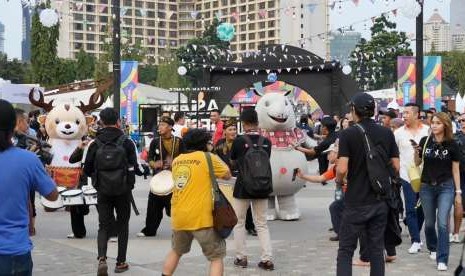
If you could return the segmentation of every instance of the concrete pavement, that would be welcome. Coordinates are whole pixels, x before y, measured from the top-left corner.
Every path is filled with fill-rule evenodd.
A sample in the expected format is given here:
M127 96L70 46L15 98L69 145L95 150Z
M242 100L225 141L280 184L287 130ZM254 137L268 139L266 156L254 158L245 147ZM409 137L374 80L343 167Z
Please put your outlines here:
M335 275L338 243L327 240L332 234L327 230L330 226L330 219L328 207L333 198L334 183L326 186L318 184L308 184L297 196L302 215L301 220L290 222L274 221L269 223L276 269L272 272L264 272L257 268L260 254L258 239L250 236L247 244L249 249L249 268L241 269L233 267L234 247L231 238L227 242L228 253L225 262L225 274L233 276L244 275ZM45 213L39 204L36 226L37 234L33 239L35 247L33 251L34 275L96 275L97 261L97 211L92 207L90 214L86 216L87 238L81 240L67 239L66 235L71 232L69 214L62 210L52 213ZM141 213L139 217L131 213L128 258L131 266L130 270L121 275L160 275L164 259L170 248L170 219L165 217L155 238L137 238L135 234L142 229L145 219L147 199L149 189L147 180L139 179L134 192L134 197ZM459 262L461 244L452 244L449 265L449 271L440 273L436 271L435 263L429 259L426 245L421 253L414 255L408 255L407 250L410 244L405 228L403 234L404 243L397 248L398 259L395 263L386 265L386 275L428 276L433 275L451 275ZM194 242L191 252L182 258L175 275L207 275L208 267L207 260L203 257L200 247ZM109 243L109 270L113 273L117 248L117 243ZM369 268L354 268L353 275L369 275ZM315 171L315 164L311 163L311 171Z

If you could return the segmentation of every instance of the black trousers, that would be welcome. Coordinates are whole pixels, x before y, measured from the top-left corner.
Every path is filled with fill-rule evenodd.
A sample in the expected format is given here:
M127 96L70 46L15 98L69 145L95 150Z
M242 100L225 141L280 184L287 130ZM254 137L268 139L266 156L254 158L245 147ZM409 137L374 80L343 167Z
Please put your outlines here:
M117 262L121 263L126 261L126 257L128 242L129 223L131 208L131 192L118 196L106 196L98 193L97 197L99 217L98 244L98 257L106 257L108 240L111 235L112 231L114 213L116 210L116 227L118 239L118 251Z
M253 221L252 210L251 212L251 208L249 205L249 209L248 207L247 212L245 224L245 229L248 230L255 230L255 226Z
M337 260L337 276L352 276L352 260L357 244L358 237L366 230L366 234L370 261L370 276L381 276L385 275L384 251L384 234L387 221L388 207L385 201L371 205L356 207L345 207L340 228L339 241L339 246Z
M333 201L330 205L329 208L331 219L333 229L336 234L339 235L339 231L341 223L342 215L344 208L344 203L343 199Z
M148 200L147 212L146 221L146 226L140 231L147 236L155 236L157 233L157 231L163 217L163 211L165 208L166 215L171 216L171 200L172 194L167 195L163 196L154 195L153 193L149 193Z
M88 214L89 212L89 206L85 205L77 205L75 206L70 206L69 210L70 212L71 223L72 231L76 239L77 238L84 238L86 235L86 229L84 221L84 216Z

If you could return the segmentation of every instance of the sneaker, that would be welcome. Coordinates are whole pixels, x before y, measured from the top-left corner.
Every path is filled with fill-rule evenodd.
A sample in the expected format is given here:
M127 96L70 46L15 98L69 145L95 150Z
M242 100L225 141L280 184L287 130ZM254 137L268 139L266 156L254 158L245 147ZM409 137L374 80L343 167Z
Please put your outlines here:
M453 243L460 243L459 234L450 234L450 242Z
M431 260L436 261L436 252L430 252L429 257Z
M331 241L339 241L339 239L338 235L336 235L331 237L328 239Z
M118 242L118 238L116 237L110 237L109 240L109 242L115 243Z
M74 239L75 238L74 234L68 234L67 237L69 239Z
M393 256L386 255L385 260L386 263L391 263L395 261L396 260L396 256L395 255Z
M254 236L258 236L258 234L255 229L248 229L247 232L249 235Z
M421 244L417 242L413 242L411 246L408 250L408 253L411 254L415 254L419 252L420 252L421 248Z
M97 276L108 276L108 267L105 258L100 258L99 261L98 267Z
M258 267L264 270L270 271L274 270L274 265L272 261L268 260L266 261L261 261L258 263Z
M234 265L239 267L246 268L248 264L247 257L239 258L236 257L234 261Z
M446 264L444 263L438 263L437 268L438 271L447 271L447 269L448 269Z
M135 235L138 237L146 237L146 235L142 232L140 232Z
M117 273L121 273L127 271L129 269L129 265L127 263L123 262L124 263L118 263L116 264L114 272Z

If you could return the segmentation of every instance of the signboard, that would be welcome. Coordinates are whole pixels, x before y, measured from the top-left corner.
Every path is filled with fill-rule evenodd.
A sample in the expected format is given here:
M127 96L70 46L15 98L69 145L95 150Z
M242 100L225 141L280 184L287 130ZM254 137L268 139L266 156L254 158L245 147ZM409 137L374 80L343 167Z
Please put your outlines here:
M138 61L121 61L121 100L120 113L126 120L126 124L137 125L138 123L138 95L137 91L138 81Z

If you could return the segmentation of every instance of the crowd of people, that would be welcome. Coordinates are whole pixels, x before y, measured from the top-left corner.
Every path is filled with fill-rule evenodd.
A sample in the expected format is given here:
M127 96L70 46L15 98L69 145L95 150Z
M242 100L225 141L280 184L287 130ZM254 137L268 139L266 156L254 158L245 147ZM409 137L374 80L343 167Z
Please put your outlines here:
M448 270L449 244L460 242L459 231L463 216L462 187L465 183L465 114L457 114L420 109L417 105L409 103L402 107L383 110L375 114L375 100L366 93L358 93L350 100L348 113L343 116L323 116L316 120L312 115L303 115L297 125L311 138L318 140L318 145L310 148L299 145L291 145L310 160L317 159L319 167L318 174L308 175L298 169L296 176L310 182L326 184L332 180L336 183L334 200L329 206L333 235L329 240L340 242L337 257L337 275L352 275L352 265L370 266L371 275L385 275L385 262L396 261L396 247L401 243L400 232L404 224L410 236L409 254L415 254L424 249L420 234L424 224L427 250L432 261L436 261L437 271ZM149 167L144 171L136 145L124 132L117 111L107 107L96 117L88 135L71 155L70 162L83 162L81 181L86 182L89 176L97 192L97 207L99 220L98 241L98 275L108 275L107 242L112 239L118 242L118 254L115 267L116 274L130 269L126 260L133 189L138 175L146 175L149 168L154 176L163 171L171 171L174 185L172 193L160 196L149 191L145 224L136 236L140 238L155 236L165 213L171 220L172 232L172 250L167 254L162 275L172 275L183 255L189 252L193 239L198 242L210 264L210 275L223 275L226 246L225 239L214 230L211 169L214 177L227 180L235 176L232 205L238 220L233 230L235 253L234 266L245 268L249 266L246 250L246 234L257 236L262 250L258 267L264 270L275 270L267 218L268 200L271 190L255 191L250 186L255 184L248 177L249 169L245 167L247 153L252 149L262 152L269 160L260 165L263 170L268 170L272 146L271 141L261 135L256 111L252 108L245 108L238 119L222 120L218 110L211 111L210 118L214 131L186 126L185 114L181 112L161 114L144 160ZM29 117L23 110L15 109L6 100L0 103L0 275L14 275L11 271L20 271L27 275L32 273L31 243L29 237L35 234L35 191L52 202L58 198L56 187L46 171L47 155L37 159L38 144L46 148L47 134L33 115ZM385 164L384 171L389 177L389 185L380 193L373 185L373 173L368 168L369 150L377 150ZM90 211L82 206L70 208L73 233L68 238L86 238L84 215ZM420 190L413 186L409 173L412 167L422 166ZM360 247L360 257L353 258L358 243ZM449 225L452 209L454 225ZM243 132L238 135L239 124Z

